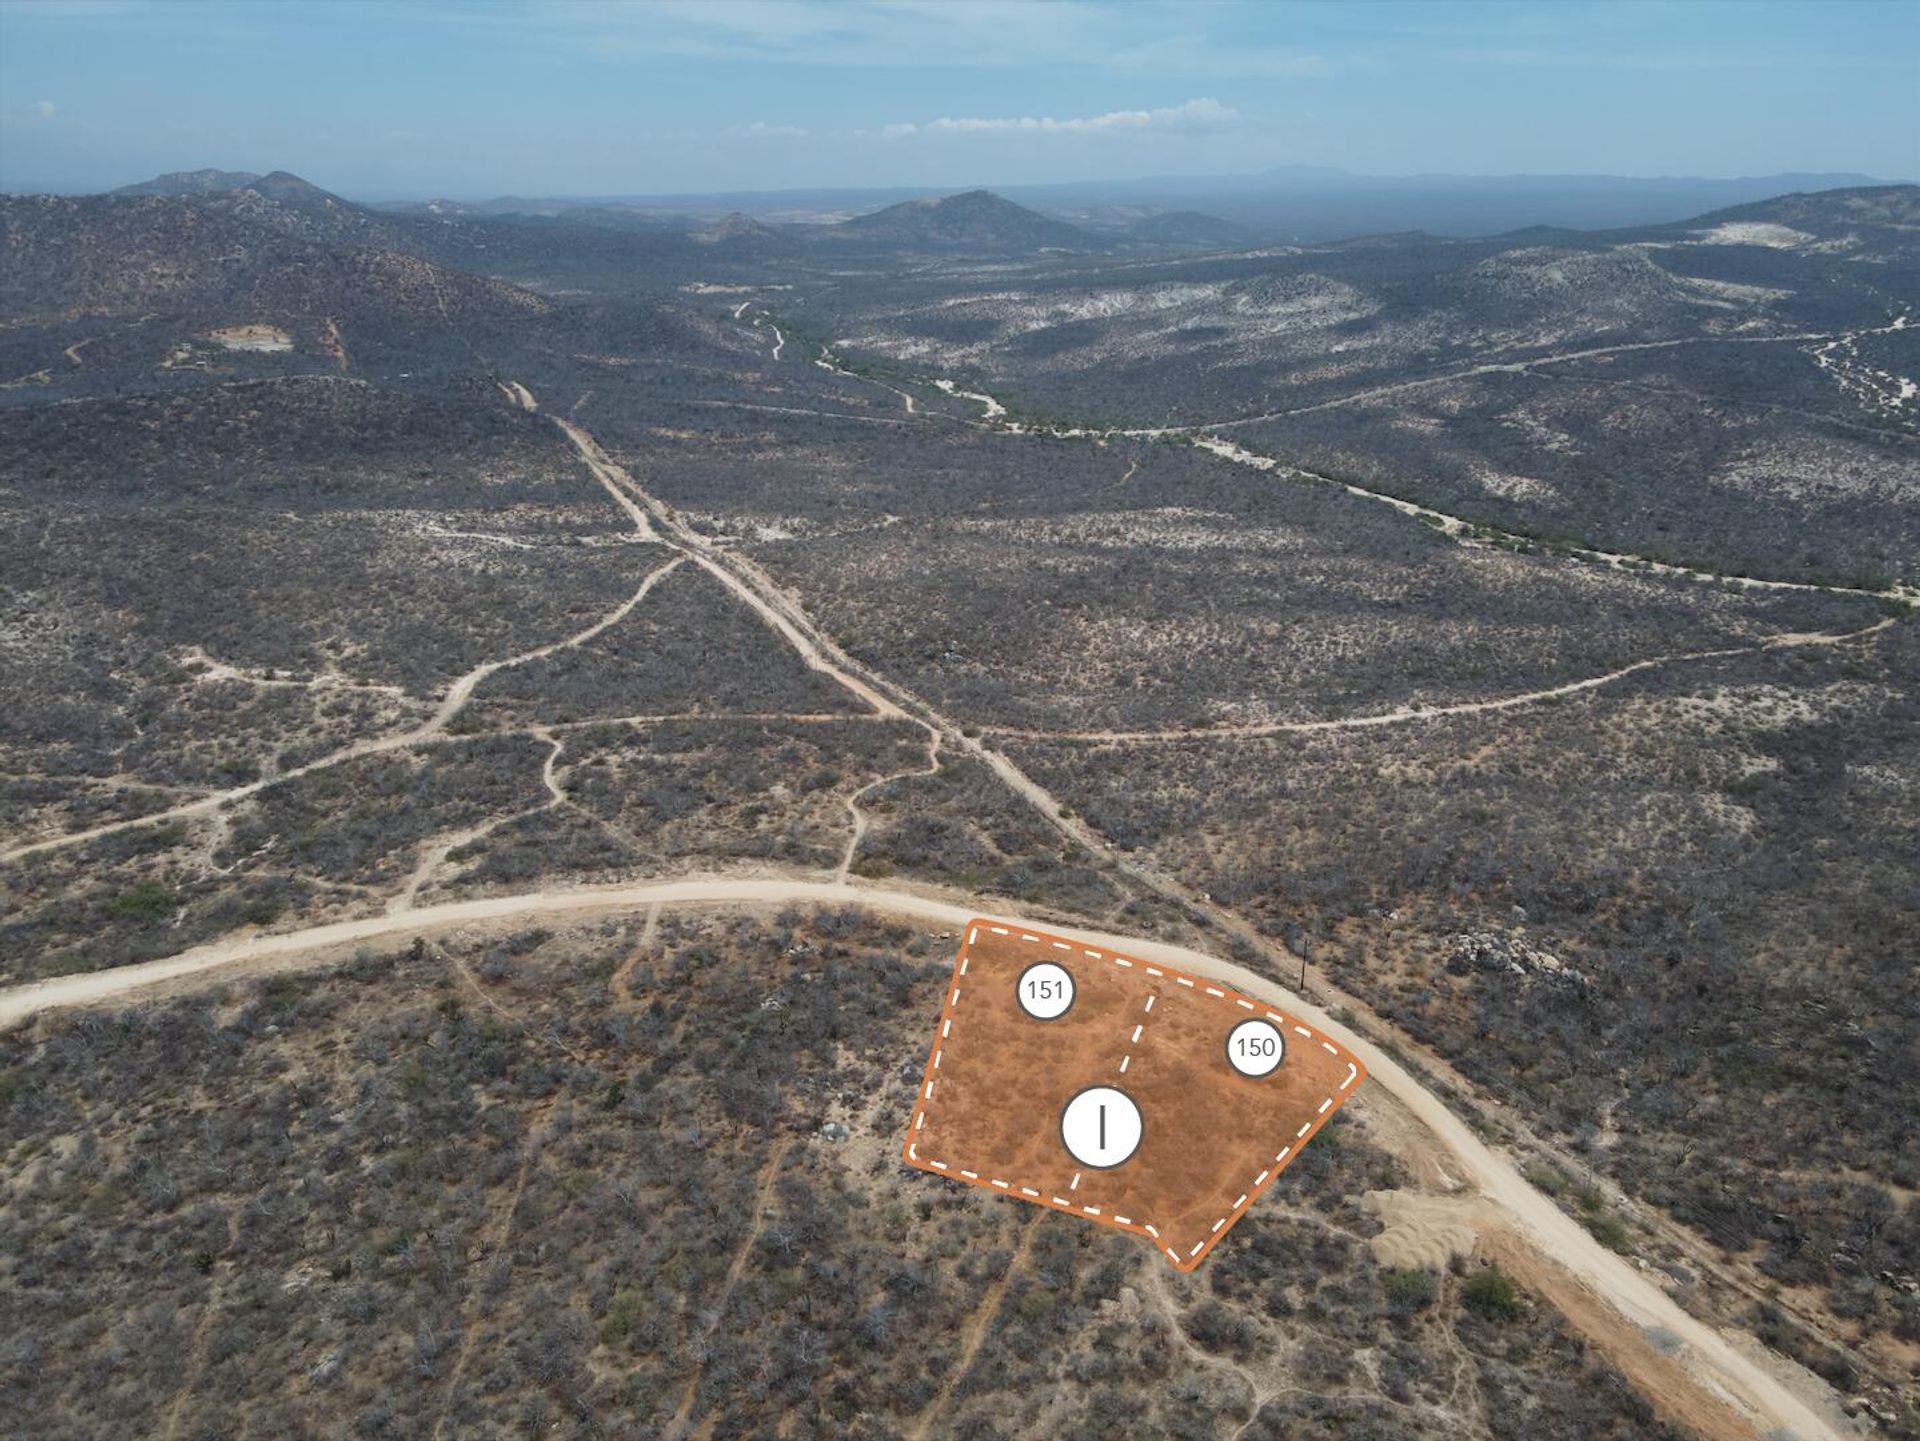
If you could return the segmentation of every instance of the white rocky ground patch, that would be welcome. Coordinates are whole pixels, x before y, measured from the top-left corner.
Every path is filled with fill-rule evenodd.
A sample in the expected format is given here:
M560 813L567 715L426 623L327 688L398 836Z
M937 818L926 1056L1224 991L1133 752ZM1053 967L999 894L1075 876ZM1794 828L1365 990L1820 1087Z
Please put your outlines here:
M1527 980L1544 980L1583 988L1591 984L1589 978L1551 953L1527 940L1523 931L1479 931L1452 936L1446 943L1450 959L1480 970L1517 976Z
M1867 501L1904 505L1920 503L1920 468L1910 458L1851 441L1802 435L1768 439L1738 455L1708 477L1708 484L1752 494L1760 494L1803 502Z
M1246 525L1230 513L1175 506L1079 515L1048 522L1025 520L986 520L962 522L958 528L977 534L1015 538L1028 543L1074 545L1101 549L1130 550L1145 546L1180 552L1299 552L1312 548L1312 541L1302 533L1282 527Z
M1782 249L1798 249L1817 242L1815 236L1778 223L1757 221L1727 221L1711 230L1696 232L1697 239L1692 243L1712 245L1748 245Z
M1471 473L1475 483L1490 494L1513 501L1551 502L1560 499L1559 489L1546 480L1522 475L1505 473L1476 466Z
M212 330L205 337L228 350L261 353L287 352L294 348L291 337L283 330L275 326L264 324L252 324Z

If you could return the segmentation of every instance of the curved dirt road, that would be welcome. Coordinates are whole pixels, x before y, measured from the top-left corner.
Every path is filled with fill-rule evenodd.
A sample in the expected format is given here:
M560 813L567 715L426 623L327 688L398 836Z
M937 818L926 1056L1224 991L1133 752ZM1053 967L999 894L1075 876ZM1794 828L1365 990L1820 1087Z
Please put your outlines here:
M1594 347L1505 361L1491 361L1445 373L1368 388L1333 399L1285 410L1278 410L1224 420L1166 427L1125 429L1111 432L1123 436L1148 438L1228 429L1320 412L1408 391L1494 374L1528 374L1534 369L1586 359L1706 344L1757 345L1827 341L1836 345L1852 342L1860 336L1886 334L1907 328L1904 314L1885 325L1852 332L1802 332L1760 336L1701 335Z
M926 382L949 395L982 403L986 413L973 424L1007 434L1104 441L1109 438L1180 438L1215 457L1271 474L1336 486L1355 497L1382 504L1433 527L1459 544L1475 547L1498 544L1522 547L1536 544L1532 537L1493 527L1249 450L1218 433L1233 427L1333 408L1360 400L1480 374L1501 372L1524 373L1535 367L1624 352L1703 343L1756 344L1829 340L1837 344L1909 328L1904 313L1885 326L1844 333L1823 332L1762 337L1697 337L1598 348L1479 366L1470 370L1368 390L1291 411L1171 427L1101 429L1079 426L1034 425L1008 419L1008 409L991 394L959 390L951 379L932 379ZM1750 589L1868 596L1893 599L1920 607L1920 585L1892 581L1885 588L1777 580L1699 570L1627 552L1610 551L1592 546L1574 546L1558 551L1561 555L1613 568ZM823 350L822 366L850 379L864 379L834 362L830 351Z
M1702 1391L1727 1403L1759 1434L1792 1436L1802 1441L1843 1441L1841 1432L1722 1334L1691 1316L1622 1257L1602 1247L1581 1225L1533 1187L1389 1054L1309 1002L1244 968L1177 945L996 913L1001 916L1214 977L1301 1015L1362 1057L1373 1082L1388 1090L1451 1154L1465 1178L1499 1213L1509 1228L1642 1332L1662 1332L1664 1344ZM935 896L858 884L769 878L690 880L529 893L470 900L328 924L290 933L216 942L163 959L101 972L54 978L0 991L0 1029L18 1023L45 1009L117 999L151 986L193 977L220 978L243 968L325 963L347 946L492 922L533 922L620 912L660 905L818 903L852 905L956 927L975 917L976 908Z
M1869 626L1841 633L1791 633L1773 636L1752 645L1653 657L1598 675L1551 687L1491 699L1417 708L1406 707L1354 717L1321 720L1123 731L1112 730L1058 731L986 727L993 736L1021 739L1101 743L1136 743L1245 738L1370 728L1518 708L1607 686L1639 672L1668 665L1764 653L1771 650L1832 646L1874 635L1894 624L1897 617L1887 616Z

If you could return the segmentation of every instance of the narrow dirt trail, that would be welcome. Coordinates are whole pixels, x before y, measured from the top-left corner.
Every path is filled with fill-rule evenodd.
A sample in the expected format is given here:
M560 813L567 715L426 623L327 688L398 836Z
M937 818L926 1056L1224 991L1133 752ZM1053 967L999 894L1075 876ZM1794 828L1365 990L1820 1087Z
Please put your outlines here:
M551 1130L552 1118L566 1092L558 1090L533 1113L522 1141L524 1154L510 1192L479 1255L469 1261L474 1266L505 1251L511 1241L513 1228L533 1169ZM480 1288L477 1283L470 1283L460 1311L462 1338L447 1378L442 1403L430 1434L434 1441L438 1441L445 1435L449 1417L457 1400L459 1388L478 1340L475 1309Z
M724 1318L726 1309L764 1229L781 1163L791 1143L791 1137L782 1137L770 1146L756 1185L749 1226L736 1251L702 1329L703 1340L712 1335ZM691 1368L675 1412L663 1431L664 1441L678 1441L686 1435L704 1368L702 1361Z
M1758 1431L1781 1430L1804 1441L1843 1441L1843 1432L1728 1337L1688 1313L1628 1259L1603 1247L1579 1222L1527 1182L1513 1162L1497 1153L1389 1052L1315 1004L1244 967L1171 943L1030 919L996 908L1001 917L1209 976L1301 1016L1362 1058L1373 1083L1390 1093L1451 1157L1448 1173L1480 1192L1506 1229L1544 1265L1556 1266L1579 1293L1594 1296L1617 1321L1610 1345L1663 1348L1692 1386L1724 1398ZM0 1027L12 1026L45 1009L115 1000L159 984L334 963L358 945L486 925L522 925L625 913L650 905L853 905L957 928L977 916L976 906L940 896L852 883L769 879L697 879L495 896L322 925L283 935L231 938L160 960L105 971L58 977L0 991Z
M648 573L634 593L589 626L565 638L501 660L485 662L462 675L447 689L434 713L425 722L401 732L357 742L275 775L213 793L181 805L22 845L0 852L0 863L19 861L36 854L68 848L130 829L213 814L235 802L314 772L356 760L447 738L447 726L469 701L477 687L492 674L583 644L625 618L666 575L685 561L678 555Z
M388 900L386 908L389 914L407 911L415 906L419 893L454 850L474 843L506 825L563 805L568 798L556 779L555 768L564 748L564 741L543 727L534 727L528 733L548 744L549 752L542 765L541 780L550 798L542 804L493 817L481 823L432 837L422 844L416 862L399 891Z
M530 1116L521 1140L522 1156L512 1187L490 1231L483 1237L479 1255L468 1257L471 1267L506 1253L532 1173L553 1131L555 1114L568 1098L568 1089L562 1085L537 1104ZM478 1341L476 1305L480 1297L481 1286L470 1279L460 1306L461 1340L448 1376L441 1404L431 1434L435 1441L443 1436L457 1399L460 1385ZM486 1005L515 1028L544 1045L556 1047L578 1065L586 1066L590 1063L553 1032L537 1032L487 992L463 961L436 947L466 985Z
M1868 626L1843 633L1785 633L1748 646L1679 653L1646 659L1599 675L1556 686L1485 700L1419 708L1407 708L1341 719L1123 731L1117 730L1064 731L988 728L994 736L1023 739L1098 743L1148 743L1243 738L1362 729L1514 709L1604 687L1640 672L1671 665L1800 648L1834 646L1870 637L1896 624L1896 617L1888 616Z
M861 799L869 793L896 780L933 776L940 771L941 731L935 726L921 721L928 734L927 765L886 775L864 785L848 795L846 805L852 824L851 833L840 863L835 872L835 879L843 883L848 879L859 848L870 827L870 819L860 804Z
M1524 375L1537 368L1622 354L1663 350L1706 344L1757 345L1824 342L1847 343L1861 336L1890 333L1904 328L1904 316L1887 325L1850 332L1805 332L1766 336L1698 336L1596 347L1507 361L1488 362L1437 375L1370 388L1323 402L1226 420L1177 426L1115 430L1112 434L1139 438L1184 435L1242 427L1336 409L1374 399L1486 375L1505 374Z
M1248 1417L1232 1434L1238 1439L1256 1420L1271 1392L1245 1366L1227 1355L1218 1355L1204 1350L1194 1342L1184 1325L1185 1309L1173 1292L1171 1274L1156 1265L1145 1270L1141 1279L1145 1289L1167 1325L1172 1342L1197 1366L1230 1377L1245 1387L1248 1394Z
M633 1004L632 978L641 961L657 950L660 906L655 904L647 907L640 937L609 978L609 990L621 1003Z
M1004 1270L984 1290L962 1335L959 1351L942 1385L915 1418L907 1432L909 1441L926 1441L932 1434L932 1428L968 1375L993 1323L997 1319L1011 1280L1025 1265L1031 1253L1033 1240L1042 1220L1042 1213L1035 1210L1023 1220L1020 1242Z

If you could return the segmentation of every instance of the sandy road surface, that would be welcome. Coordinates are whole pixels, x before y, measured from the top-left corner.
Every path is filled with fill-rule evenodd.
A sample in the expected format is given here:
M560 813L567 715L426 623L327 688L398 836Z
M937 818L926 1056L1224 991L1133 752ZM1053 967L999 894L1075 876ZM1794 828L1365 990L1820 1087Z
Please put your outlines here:
M999 914L1003 917L1211 976L1300 1015L1361 1056L1374 1082L1390 1092L1451 1153L1457 1173L1496 1209L1503 1224L1641 1331L1659 1330L1679 1344L1673 1354L1701 1389L1724 1399L1760 1433L1781 1432L1804 1441L1839 1441L1843 1433L1720 1333L1689 1315L1627 1260L1602 1247L1579 1223L1534 1188L1389 1054L1312 1004L1243 967L1169 943ZM15 1025L41 1010L117 999L163 983L197 977L224 979L256 968L325 963L350 946L494 922L533 923L620 913L659 905L843 903L958 928L978 913L974 907L937 896L850 883L767 878L691 880L536 892L463 901L329 924L280 935L237 938L198 947L173 957L96 973L65 976L0 991L0 1027Z
M1702 344L1756 345L1826 342L1843 345L1861 336L1891 333L1905 328L1907 318L1903 315L1884 326L1849 332L1800 332L1761 336L1695 336L1585 348L1506 361L1491 361L1441 374L1368 388L1319 403L1218 421L1166 427L1125 429L1112 432L1124 436L1150 438L1240 427L1329 410L1400 393L1492 374L1527 374L1537 368L1629 353L1663 350Z
M1497 542L1520 546L1537 544L1527 536L1474 522L1402 498L1290 465L1214 435L1192 437L1192 445L1219 458L1266 473L1335 486L1355 497L1387 506L1409 517L1429 523L1460 545L1483 547ZM1680 578L1747 589L1887 597L1920 604L1920 587L1897 582L1881 588L1778 580L1704 571L1631 553L1571 545L1556 553L1615 569Z
M614 462L581 426L557 416L549 416L573 444L590 470L640 523L648 525L648 535L689 556L747 604L794 648L809 667L824 673L868 703L879 714L892 717L902 714L899 706L841 664L819 644L809 622L777 591L757 583L759 573L738 560L731 565L677 520L666 506L646 492L623 467Z
M1135 743L1256 737L1369 728L1518 708L1606 686L1644 670L1675 664L1763 653L1772 650L1831 646L1869 637L1893 625L1897 617L1887 616L1869 626L1841 633L1786 633L1747 646L1672 654L1649 658L1605 673L1557 686L1483 700L1418 708L1404 708L1339 719L1123 731L1113 730L1078 731L989 728L996 737L1102 743Z

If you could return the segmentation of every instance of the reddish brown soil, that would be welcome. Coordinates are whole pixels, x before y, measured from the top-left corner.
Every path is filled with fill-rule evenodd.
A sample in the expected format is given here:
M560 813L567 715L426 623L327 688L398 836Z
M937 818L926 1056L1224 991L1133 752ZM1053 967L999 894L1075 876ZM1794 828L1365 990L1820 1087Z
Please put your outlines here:
M904 1148L908 1165L1144 1236L1181 1271L1193 1271L1356 1088L1365 1074L1355 1057L1300 1021L1210 981L1136 958L982 918L967 926ZM1137 1151L1120 1165L1100 1171L1077 1164L1060 1137L1061 1110L1076 1093L1096 1084L1122 1089L1141 1109L1144 1131ZM1269 1019L1286 1037L1285 1059L1271 1075L1256 1079L1236 1073L1227 1060L1226 1039L1233 1026L1251 1017ZM1015 991L1025 969L1046 960L1071 972L1077 988L1072 1008L1055 1020L1039 1021L1022 1010Z

